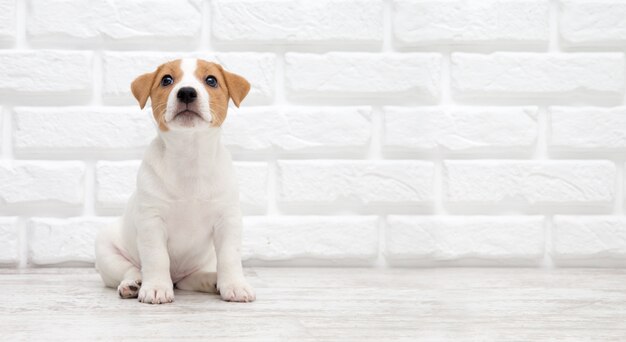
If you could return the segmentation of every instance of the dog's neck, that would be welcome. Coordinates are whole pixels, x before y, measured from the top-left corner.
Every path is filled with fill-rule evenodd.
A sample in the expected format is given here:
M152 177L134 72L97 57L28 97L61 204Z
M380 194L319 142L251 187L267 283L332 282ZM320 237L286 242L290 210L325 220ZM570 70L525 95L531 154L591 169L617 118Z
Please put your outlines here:
M159 136L163 144L163 155L164 161L180 167L195 169L200 168L204 169L211 168L216 164L214 162L218 154L221 144L221 128L211 128L208 130L196 131L192 132L176 131L159 132Z

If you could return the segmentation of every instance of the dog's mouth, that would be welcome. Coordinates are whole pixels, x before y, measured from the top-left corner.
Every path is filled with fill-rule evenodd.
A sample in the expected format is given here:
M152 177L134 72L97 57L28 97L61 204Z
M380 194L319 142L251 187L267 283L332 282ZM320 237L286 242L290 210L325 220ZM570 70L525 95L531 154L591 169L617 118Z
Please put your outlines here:
M193 127L198 123L204 120L203 116L199 113L195 111L185 108L175 114L172 120L173 121L184 127Z
M175 114L174 119L192 119L195 117L202 119L202 116L198 113L194 111L187 109L185 109Z

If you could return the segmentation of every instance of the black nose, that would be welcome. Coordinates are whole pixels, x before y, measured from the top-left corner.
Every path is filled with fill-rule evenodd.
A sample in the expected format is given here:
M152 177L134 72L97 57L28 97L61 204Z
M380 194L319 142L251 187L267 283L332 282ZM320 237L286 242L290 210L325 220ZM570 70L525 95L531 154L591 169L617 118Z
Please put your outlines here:
M197 97L197 93L195 89L191 87L183 87L181 88L180 88L177 94L177 98L182 102L186 104L187 104L191 103L195 101Z

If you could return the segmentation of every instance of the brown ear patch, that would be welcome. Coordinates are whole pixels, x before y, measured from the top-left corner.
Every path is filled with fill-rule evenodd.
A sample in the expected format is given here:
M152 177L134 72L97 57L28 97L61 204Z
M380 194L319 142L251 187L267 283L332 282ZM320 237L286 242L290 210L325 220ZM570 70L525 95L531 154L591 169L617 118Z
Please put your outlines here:
M175 60L161 65L154 72L141 75L131 83L131 90L133 94L138 101L141 108L144 108L148 98L150 98L154 118L158 124L160 130L167 132L168 128L165 122L165 114L167 107L167 100L171 91L176 83L182 79L181 60ZM161 86L161 79L166 75L172 76L174 83L165 87Z
M150 95L152 85L154 81L155 73L157 72L150 72L142 75L136 78L131 84L131 91L133 95L137 100L141 109L144 108Z
M243 77L233 73L223 70L223 74L227 85L229 94L235 105L239 107L241 102L247 95L250 90L250 83Z
M234 103L238 107L249 91L250 85L247 80L240 76L226 71L218 64L198 59L196 71L196 76L205 87L209 95L210 107L213 121L212 126L220 126L226 118L229 98L232 98ZM215 88L208 86L205 82L206 76L214 76L218 82L218 86Z

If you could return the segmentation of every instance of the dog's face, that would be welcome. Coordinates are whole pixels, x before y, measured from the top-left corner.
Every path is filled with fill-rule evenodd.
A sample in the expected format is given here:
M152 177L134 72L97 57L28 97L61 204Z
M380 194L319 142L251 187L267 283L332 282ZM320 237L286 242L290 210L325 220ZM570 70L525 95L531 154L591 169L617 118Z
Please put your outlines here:
M226 117L229 98L238 107L251 88L249 82L240 76L225 70L218 64L198 59L180 59L160 65L154 72L141 75L131 83L131 90L143 110L150 97L154 117L161 131L176 130L197 130L220 126Z

